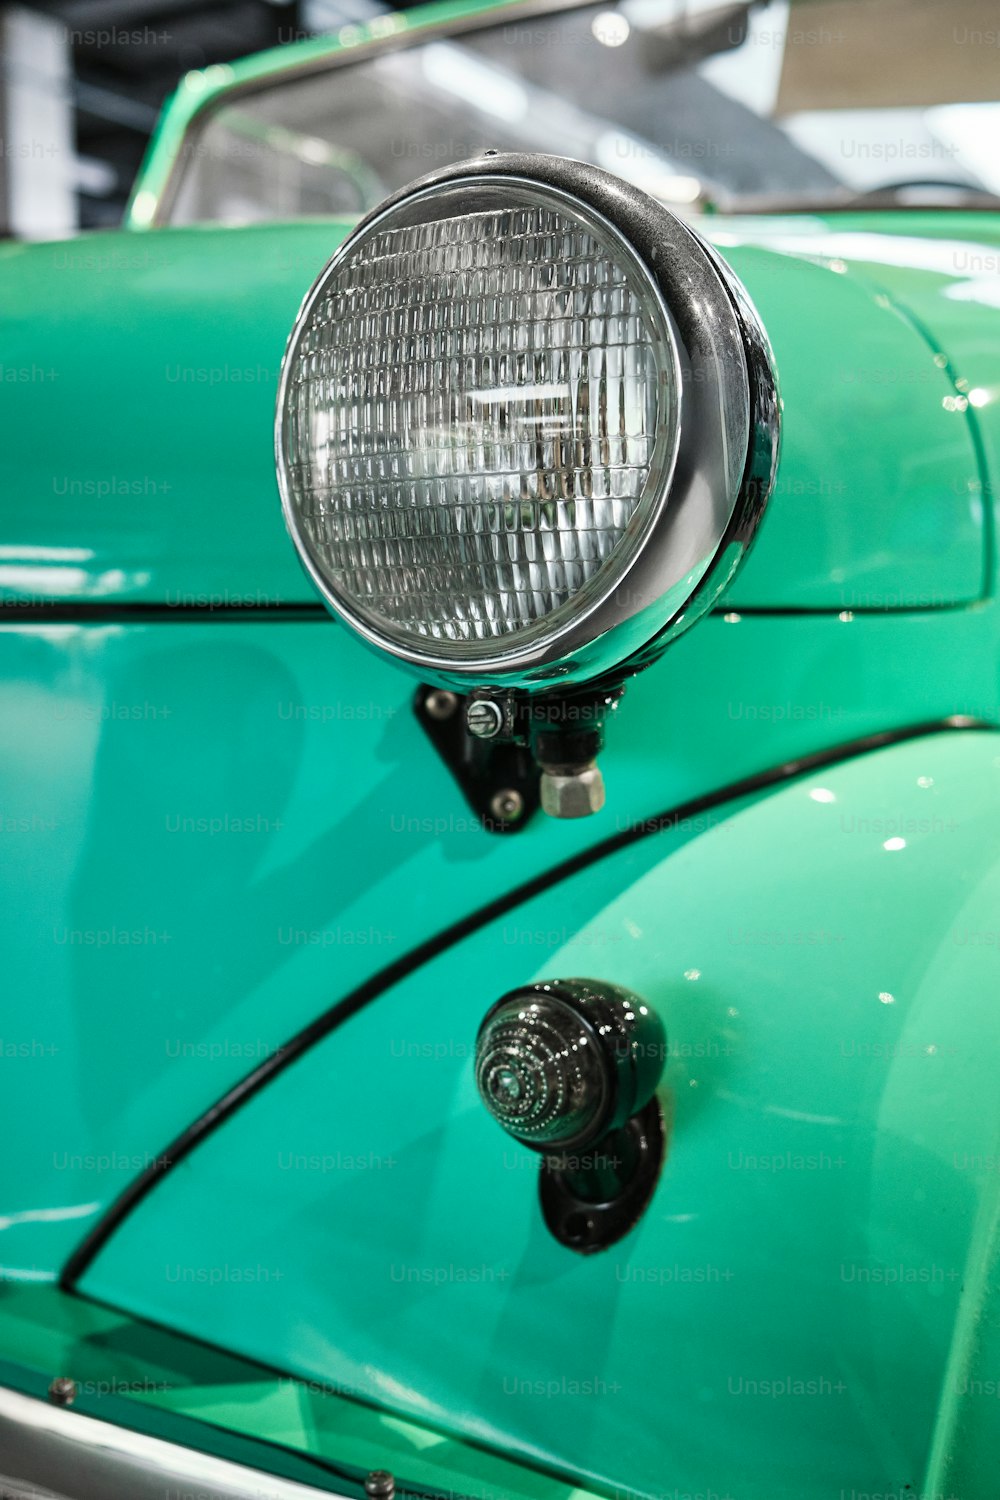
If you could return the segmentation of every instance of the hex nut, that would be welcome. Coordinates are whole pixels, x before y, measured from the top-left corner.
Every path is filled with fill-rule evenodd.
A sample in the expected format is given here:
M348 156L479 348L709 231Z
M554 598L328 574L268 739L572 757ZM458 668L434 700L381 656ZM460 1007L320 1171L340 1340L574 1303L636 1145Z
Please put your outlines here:
M69 1406L74 1403L78 1394L78 1388L76 1382L68 1377L56 1377L51 1382L48 1388L48 1398L54 1405L63 1406Z
M555 818L577 818L591 815L601 810L605 802L605 789L602 774L594 762L574 769L567 768L551 769L543 767L540 782L541 805L545 813Z

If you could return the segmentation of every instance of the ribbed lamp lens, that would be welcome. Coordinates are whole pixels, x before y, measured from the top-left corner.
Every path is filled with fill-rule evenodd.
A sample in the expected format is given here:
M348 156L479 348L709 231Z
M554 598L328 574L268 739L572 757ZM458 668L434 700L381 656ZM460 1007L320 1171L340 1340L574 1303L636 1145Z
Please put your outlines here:
M606 1104L609 1084L604 1063L591 1034L571 1007L552 995L530 1001L513 1000L499 1006L483 1026L478 1039L475 1064L477 1087L488 1110L510 1134L534 1146L554 1145L575 1139L591 1126Z
M509 179L482 181L419 194L376 218L335 257L308 303L286 360L279 452L286 516L307 564L333 604L382 643L418 659L471 664L504 657L558 630L611 592L626 571L658 509L675 444L678 416L677 359L667 316L651 278L628 244L609 223L563 194Z

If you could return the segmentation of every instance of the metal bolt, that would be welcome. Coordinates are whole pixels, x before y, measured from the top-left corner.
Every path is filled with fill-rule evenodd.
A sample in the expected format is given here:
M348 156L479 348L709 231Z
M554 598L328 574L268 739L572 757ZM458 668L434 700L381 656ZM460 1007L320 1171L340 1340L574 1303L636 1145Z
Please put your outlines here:
M445 721L453 715L458 705L458 697L455 693L444 690L431 690L424 700L424 708L429 717L437 721Z
M389 1471L376 1470L369 1473L364 1482L365 1494L372 1500L393 1500L395 1493L395 1478Z
M605 792L602 774L595 763L579 767L551 769L543 767L540 782L541 806L548 815L559 818L573 818L587 816L597 812L604 806Z
M490 810L494 819L506 822L513 822L520 818L524 810L524 800L522 796L516 789L506 788L497 792L492 798L490 804Z
M76 1382L68 1377L57 1377L52 1380L48 1389L48 1397L53 1404L60 1406L68 1406L73 1404L78 1394L78 1388Z
M498 151L495 149L488 149L483 152L485 157L495 157L498 155Z
M503 722L503 714L499 705L491 699L473 699L468 705L466 711L466 724L469 731L473 736L482 739L492 739L499 733Z

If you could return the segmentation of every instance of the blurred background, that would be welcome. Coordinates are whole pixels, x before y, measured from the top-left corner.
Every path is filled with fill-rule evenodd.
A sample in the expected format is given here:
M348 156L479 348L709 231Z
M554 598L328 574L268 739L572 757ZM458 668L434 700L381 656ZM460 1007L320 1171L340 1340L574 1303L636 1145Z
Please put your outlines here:
M1000 0L622 0L543 28L498 22L493 36L447 48L429 47L422 58L346 71L335 83L328 77L222 116L172 221L288 216L274 200L283 178L294 178L290 212L335 212L333 155L378 168L375 202L392 186L450 158L434 152L462 129L504 149L544 149L595 161L667 201L774 210L793 197L801 204L888 191L890 207L915 202L997 208L1000 198ZM48 0L37 5L0 7L0 236L42 240L118 224L164 100L188 72L339 29L391 8L382 0ZM320 152L319 184L306 190L307 149ZM247 180L247 131L258 143L254 181Z
M0 21L0 235L27 238L62 237L78 229L111 227L120 221L133 180L164 102L185 72L327 31L391 7L370 0L119 0L66 0L41 7L2 7Z

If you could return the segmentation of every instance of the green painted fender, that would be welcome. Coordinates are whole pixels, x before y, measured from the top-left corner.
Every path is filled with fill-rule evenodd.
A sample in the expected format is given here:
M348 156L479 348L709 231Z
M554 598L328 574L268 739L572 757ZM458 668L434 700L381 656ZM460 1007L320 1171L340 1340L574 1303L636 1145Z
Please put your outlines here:
M1000 733L934 734L855 758L632 843L470 935L352 1016L234 1113L138 1206L85 1275L82 1291L291 1372L328 1381L382 1407L519 1456L554 1473L640 1497L690 1492L769 1500L825 1500L838 1493L926 1491L929 1476L960 1475L962 1500L993 1497L997 1404L976 1393L995 1379L995 1255L1000 1110L995 1061L1000 1040ZM642 1223L614 1249L583 1259L553 1242L538 1214L536 1157L507 1140L477 1100L470 1069L478 1020L502 991L534 978L575 974L614 980L640 992L666 1020L670 1051L661 1096L671 1127L668 1162Z
M0 273L4 286L0 399L5 435L0 461L5 523L0 566L0 608L73 607L161 606L174 616L188 609L273 609L281 603L320 607L283 527L274 470L273 420L281 355L304 294L351 227L341 220L237 228L206 227L83 237L64 245L0 244ZM785 407L781 468L767 518L746 569L728 596L729 607L885 610L938 608L979 600L986 586L992 517L982 501L992 490L977 448L978 423L996 420L995 402L980 409L956 394L955 373L907 317L874 289L886 278L832 272L808 238L805 256L777 225L778 250L761 243L722 245L759 308L775 352ZM990 385L993 358L962 339L954 354L966 379ZM921 291L949 349L954 318L947 281ZM998 344L998 310L979 309L987 350ZM868 240L893 247L876 223ZM824 383L817 385L817 349L823 350Z

